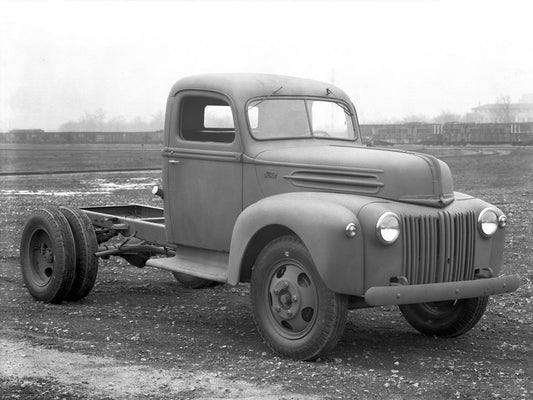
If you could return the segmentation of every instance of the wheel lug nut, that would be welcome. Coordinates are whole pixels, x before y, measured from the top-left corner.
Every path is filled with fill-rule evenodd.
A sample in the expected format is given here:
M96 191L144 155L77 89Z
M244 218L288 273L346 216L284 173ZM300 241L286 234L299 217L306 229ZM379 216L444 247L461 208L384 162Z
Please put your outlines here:
M287 314L290 318L291 317L293 313L291 312L293 311L289 310L288 309Z
M288 288L289 284L289 283L285 281L283 284L284 289L285 288Z
M278 289L274 289L274 291L273 291L275 295L278 295L279 294L279 290Z
M276 312L280 312L281 308L278 306L276 306L275 309Z
M299 301L298 300L297 296L295 295L292 296L292 301L295 302Z

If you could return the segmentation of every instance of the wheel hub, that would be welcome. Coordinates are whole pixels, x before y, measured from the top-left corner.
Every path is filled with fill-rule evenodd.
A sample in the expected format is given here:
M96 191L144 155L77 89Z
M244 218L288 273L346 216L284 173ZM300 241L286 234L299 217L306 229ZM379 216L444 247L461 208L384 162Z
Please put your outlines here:
M274 322L276 322L279 332L288 338L292 339L303 336L313 327L316 315L317 307L317 297L316 288L311 278L306 270L297 263L288 263L282 262L274 272L267 287L271 313Z
M284 291L279 295L279 299L278 299L280 303L282 308L287 309L288 309L291 307L292 303L292 296L290 292L288 291Z
M291 319L299 312L298 295L298 288L287 280L281 280L274 286L273 293L273 301L274 311L283 319Z
M44 230L39 230L31 237L30 250L31 263L30 268L37 286L45 286L50 280L54 270L54 264L55 258L53 248L51 245L49 236Z
M48 263L53 263L54 259L53 252L54 251L45 244L46 243L41 243L39 250L40 254L42 255L44 260Z

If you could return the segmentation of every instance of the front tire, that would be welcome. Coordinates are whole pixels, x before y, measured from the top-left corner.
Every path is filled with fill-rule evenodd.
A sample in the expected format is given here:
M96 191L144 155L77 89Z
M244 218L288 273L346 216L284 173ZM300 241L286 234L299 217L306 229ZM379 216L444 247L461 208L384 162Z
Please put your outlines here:
M59 210L52 209L38 209L31 214L23 229L20 248L21 264L21 270L24 282L29 292L36 300L53 303L59 303L64 300L70 291L74 280L76 256L73 234L67 220Z
M317 272L311 257L304 244L296 236L283 236L272 241L262 250L253 269L251 279L251 297L253 317L258 331L270 349L277 355L300 360L315 360L330 351L336 345L344 330L347 312L347 297L329 290L325 285Z
M459 336L467 332L474 327L481 318L485 311L488 301L488 297L479 297L473 298L438 302L403 305L399 306L402 314L408 323L417 330L425 335L452 338Z

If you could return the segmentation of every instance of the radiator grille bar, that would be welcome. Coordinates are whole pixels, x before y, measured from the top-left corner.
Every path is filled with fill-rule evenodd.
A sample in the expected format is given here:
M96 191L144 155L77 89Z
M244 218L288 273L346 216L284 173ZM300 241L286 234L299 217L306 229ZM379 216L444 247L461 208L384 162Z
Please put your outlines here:
M414 216L402 216L403 250L403 274L410 284L422 284L470 280L474 278L474 260L476 225L475 212L469 212L453 214L448 212L440 212L436 215Z

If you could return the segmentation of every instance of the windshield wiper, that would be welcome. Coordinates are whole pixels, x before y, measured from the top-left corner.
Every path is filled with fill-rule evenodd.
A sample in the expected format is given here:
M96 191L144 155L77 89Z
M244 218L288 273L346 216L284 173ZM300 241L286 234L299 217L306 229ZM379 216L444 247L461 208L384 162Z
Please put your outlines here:
M337 104L343 109L345 113L351 117L353 116L353 114L348 106L344 103L339 101L339 102L335 103ZM327 96L331 95L337 99L340 100L329 88L326 88L326 94Z
M266 100L274 96L281 90L282 90L283 86L280 86L279 88L275 90L269 95L263 98L257 102L252 105L249 106L248 109L249 110L254 107L256 107Z

